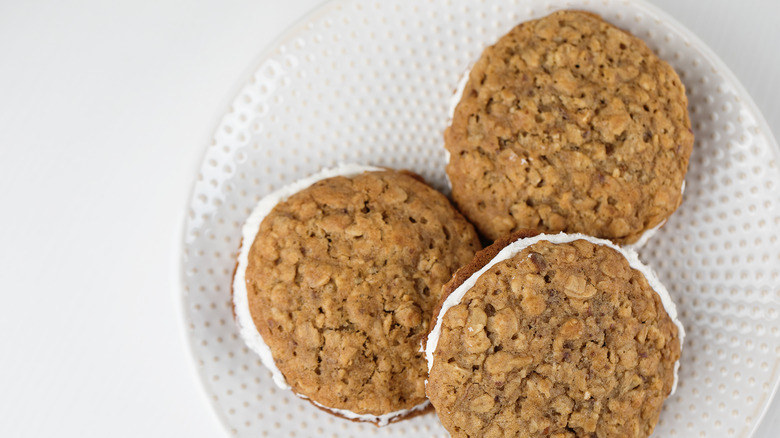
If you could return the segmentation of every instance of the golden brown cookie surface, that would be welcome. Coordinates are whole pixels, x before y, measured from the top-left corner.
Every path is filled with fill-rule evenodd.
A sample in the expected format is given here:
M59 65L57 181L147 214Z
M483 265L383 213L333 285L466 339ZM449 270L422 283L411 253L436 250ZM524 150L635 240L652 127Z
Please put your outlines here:
M624 244L635 242L644 231L660 224L678 207L682 199L681 189L693 145L684 87L670 65L659 59L641 40L609 24L593 14L576 11L560 11L543 18L520 24L483 53L471 73L444 140L451 157L447 168L454 198L463 213L488 237L495 240L517 229L528 228L550 231L580 232Z
M640 272L631 268L625 257L616 250L584 240L555 244L543 239L487 270L466 293L460 303L448 309L442 318L442 329L435 351L427 391L441 421L453 437L575 437L588 436L611 437L648 437L658 420L662 404L674 383L674 366L680 355L678 328L666 313L660 298ZM444 291L453 291L458 285L448 283Z
M279 203L263 221L249 252L249 263L246 273L250 312L255 325L272 352L276 365L294 391L322 405L359 414L379 415L412 408L425 401L424 384L426 365L418 346L427 331L433 308L439 300L441 287L458 267L470 260L480 245L474 229L442 195L405 172L382 171L325 179Z

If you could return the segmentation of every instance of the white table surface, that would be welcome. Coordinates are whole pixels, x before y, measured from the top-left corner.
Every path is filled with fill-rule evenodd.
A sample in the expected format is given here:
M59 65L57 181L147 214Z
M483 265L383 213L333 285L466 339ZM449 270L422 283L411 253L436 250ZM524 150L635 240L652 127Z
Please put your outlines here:
M174 288L180 225L193 178L218 117L226 108L239 79L247 75L260 51L288 26L318 4L319 0L145 1L50 1L0 2L0 285L0 437L219 437L225 434L201 395L178 318L179 291ZM653 0L712 47L748 89L775 132L780 135L780 2L769 0ZM776 437L780 428L780 402L775 402L758 436Z

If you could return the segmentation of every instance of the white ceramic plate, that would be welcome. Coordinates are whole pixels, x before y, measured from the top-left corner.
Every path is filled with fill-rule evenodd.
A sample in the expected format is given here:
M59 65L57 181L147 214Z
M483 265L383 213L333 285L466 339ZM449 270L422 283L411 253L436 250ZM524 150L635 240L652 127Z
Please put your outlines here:
M267 50L253 76L248 78L222 120L206 153L195 183L186 221L181 263L183 313L193 357L209 398L230 434L251 437L448 436L433 414L380 429L331 417L289 393L275 389L269 374L238 337L231 311L230 285L239 243L240 226L260 197L276 188L342 161L413 169L446 192L442 133L447 123L447 105L459 78L484 48L521 21L545 15L559 8L580 8L600 13L608 20L642 38L678 71L687 89L696 140L682 206L640 254L656 270L675 298L688 333L684 347L678 392L666 402L655 436L750 437L776 390L780 360L780 173L777 166L778 147L755 105L723 63L693 35L661 11L641 1L457 0L341 1L327 3L292 28Z

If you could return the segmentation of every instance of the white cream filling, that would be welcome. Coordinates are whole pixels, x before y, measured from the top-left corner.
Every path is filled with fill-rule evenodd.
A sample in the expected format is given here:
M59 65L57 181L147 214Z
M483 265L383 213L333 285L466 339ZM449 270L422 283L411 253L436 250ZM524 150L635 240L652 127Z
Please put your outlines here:
M623 248L630 249L637 251L646 245L649 240L656 234L659 229L665 225L667 221L665 220L652 228L644 231L643 233L637 241L631 244L623 245Z
M456 87L456 90L448 102L448 115L449 119L448 124L451 125L455 110L462 97L464 91L467 84L472 66L470 66L461 77ZM446 147L443 147L445 155L445 166L450 162L451 155L449 151ZM452 192L452 184L449 177L445 172L446 179L449 191Z
M582 239L598 245L607 246L621 253L628 261L631 268L635 269L644 275L650 287L658 294L667 313L677 327L680 344L682 349L685 334L683 326L678 319L676 307L667 290L652 269L642 263L633 249L620 247L606 240L595 238L581 234L569 234L561 233L553 235L542 234L529 238L518 239L504 248L481 269L472 275L450 294L444 302L437 318L436 324L428 337L425 352L429 373L433 365L434 355L441 332L443 317L449 309L459 304L468 290L474 286L478 278L498 263L511 258L528 247L541 241L546 241L556 244L567 243ZM678 380L679 359L674 365L674 382L670 395L675 392Z
M455 110L458 104L462 99L462 97L469 79L471 68L472 70L473 64L465 72L461 77L456 88L455 93L451 96L448 107L448 116L451 123L454 116Z
M248 218L242 228L242 238L236 273L233 284L233 302L240 335L250 349L258 354L264 366L270 370L277 386L282 389L291 389L282 373L275 364L271 351L254 324L249 307L245 273L248 266L248 257L250 249L259 231L260 226L263 220L277 204L286 200L291 196L309 187L320 180L337 176L353 177L362 173L384 170L377 167L353 164L339 164L337 167L325 170L306 178L297 181L271 193L261 199ZM397 411L378 416L367 414L358 414L350 411L331 408L310 400L316 405L350 419L356 419L361 421L374 422L381 426L388 424L390 420L425 408L428 404L428 400L410 409Z
M331 408L323 405L313 400L310 400L316 405L329 411L347 418L353 420L376 423L377 426L384 426L390 423L390 421L398 417L402 417L414 412L424 410L430 403L427 399L422 403L410 409L396 411L378 416L367 414L357 414L351 411Z

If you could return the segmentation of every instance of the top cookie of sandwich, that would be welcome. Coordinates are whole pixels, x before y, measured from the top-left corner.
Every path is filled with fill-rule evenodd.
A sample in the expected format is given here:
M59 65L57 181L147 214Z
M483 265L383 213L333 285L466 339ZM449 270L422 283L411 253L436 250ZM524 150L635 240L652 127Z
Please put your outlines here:
M500 240L481 252L444 287L444 298L426 346L430 369L426 391L440 419L453 438L480 437L591 437L608 438L649 437L653 432L665 400L674 387L684 333L667 291L653 273L636 258L636 254L583 234L532 235L527 233Z
M250 312L255 325L271 351L276 365L294 391L329 409L344 410L359 414L379 415L410 409L425 402L424 383L427 373L425 361L419 347L444 284L455 270L469 261L479 247L479 240L474 229L454 208L444 196L406 172L376 171L348 177L340 176L324 179L280 202L263 220L249 252L246 280Z
M579 232L625 244L636 242L644 231L661 224L682 202L681 190L693 146L684 88L676 72L665 62L659 59L641 40L588 12L560 11L543 18L520 24L484 52L473 68L444 139L451 158L446 170L452 184L452 195L462 212L488 237L495 240L517 229L530 228L545 231Z

